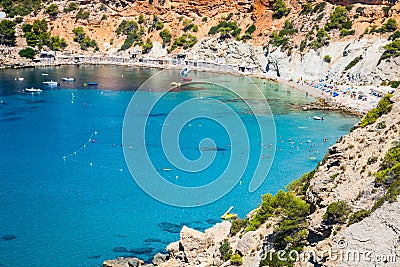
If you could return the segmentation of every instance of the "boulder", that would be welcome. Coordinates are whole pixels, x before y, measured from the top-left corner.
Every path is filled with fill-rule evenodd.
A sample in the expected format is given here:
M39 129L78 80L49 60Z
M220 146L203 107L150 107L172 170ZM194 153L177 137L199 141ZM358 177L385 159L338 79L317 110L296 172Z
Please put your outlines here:
M252 231L245 233L242 238L238 241L237 248L238 251L243 255L249 254L250 252L258 250L257 249L257 248L260 244L260 242L259 233L255 231Z
M207 248L206 235L203 233L188 227L184 226L181 231L180 234L180 242L183 248L184 253L188 262L192 264L198 265L200 263L198 258L199 254L200 254L205 252ZM204 257L202 255L201 259L203 263Z
M231 223L227 221L223 221L225 222L215 224L214 226L210 228L205 230L205 234L207 241L208 245L214 244L218 244L228 237L229 233L230 233Z
M180 245L179 241L175 241L177 242L169 243L171 244L167 245L166 250L169 254L171 258L175 257L180 250Z
M168 260L168 258L169 258L167 254L157 253L154 257L152 261L153 264L157 266Z

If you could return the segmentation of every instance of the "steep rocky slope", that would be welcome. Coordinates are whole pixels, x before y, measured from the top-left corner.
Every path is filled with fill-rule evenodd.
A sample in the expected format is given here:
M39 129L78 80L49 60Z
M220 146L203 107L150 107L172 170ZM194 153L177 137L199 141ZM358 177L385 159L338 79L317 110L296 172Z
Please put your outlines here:
M328 153L316 169L290 185L288 193L281 192L274 196L264 196L261 206L248 214L247 219L220 223L202 233L184 226L180 233L180 240L167 246L165 255L157 254L152 265L161 266L229 266L233 265L254 266L281 265L288 266L399 266L400 258L400 220L400 195L400 177L398 169L400 165L400 92L395 92L391 98L387 97L373 110L369 112L350 134L344 137L329 149ZM138 266L144 264L136 259L121 259L104 262L104 266ZM290 254L296 259L296 255L300 255L296 260L290 261Z

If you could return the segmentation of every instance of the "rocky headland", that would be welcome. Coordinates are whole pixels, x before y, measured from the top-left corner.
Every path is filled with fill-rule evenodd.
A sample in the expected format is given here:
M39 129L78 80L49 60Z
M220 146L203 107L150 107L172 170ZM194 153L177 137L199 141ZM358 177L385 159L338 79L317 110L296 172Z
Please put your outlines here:
M329 151L316 169L290 184L287 192L281 191L275 196L265 195L259 207L248 214L246 218L218 223L204 233L184 226L180 232L180 240L166 246L166 254L157 254L152 263L145 264L137 259L123 258L104 262L104 267L141 266L282 266L399 266L400 258L400 209L399 205L400 183L398 167L400 163L400 94L397 90L393 96L388 95L355 126L350 133L339 140Z

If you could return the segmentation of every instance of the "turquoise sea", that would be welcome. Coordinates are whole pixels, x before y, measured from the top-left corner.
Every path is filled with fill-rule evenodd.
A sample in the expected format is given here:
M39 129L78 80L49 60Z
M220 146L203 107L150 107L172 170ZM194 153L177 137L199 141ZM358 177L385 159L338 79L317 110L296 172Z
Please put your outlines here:
M129 172L124 157L126 145L122 143L122 129L125 112L132 97L139 85L159 71L154 69L114 66L64 66L48 68L0 70L0 266L101 266L103 261L121 256L134 256L148 260L156 253L162 251L168 243L178 239L182 224L202 231L220 221L220 217L232 204L236 213L243 217L258 205L262 193L275 193L285 187L288 183L314 168L327 150L339 137L348 133L351 126L358 121L357 117L335 112L301 111L298 107L313 100L302 93L271 83L254 80L266 98L273 113L276 129L276 149L270 172L258 190L250 194L248 190L251 174L247 169L240 182L227 194L218 200L207 205L193 208L181 208L168 205L154 199L142 191ZM249 130L249 148L263 146L262 141L252 137L253 120L241 103L230 94L209 86L194 90L184 90L167 93L148 121L156 126L146 133L146 142L151 160L165 177L174 183L186 186L197 186L209 183L209 176L193 174L176 169L170 164L160 148L160 127L173 106L193 98L213 98L232 106ZM183 155L193 160L199 157L199 142L205 137L211 138L220 150L216 151L215 162L206 170L210 173L222 173L227 163L227 158L230 152L229 138L221 125L203 118L190 122L196 126L202 126L192 130L184 128L179 142ZM66 76L76 77L76 83L61 83L60 87L53 88L42 86L42 80L58 80ZM36 95L21 93L22 89L32 86L43 88L43 93ZM209 108L206 112L217 117L222 116L217 109ZM230 80L231 76L213 73L218 80ZM266 159L275 152L267 146L263 155ZM150 97L159 93L148 90L137 92ZM84 83L93 81L100 83L97 87L85 87ZM258 161L250 155L249 168ZM323 122L311 119L315 115L324 117ZM24 77L24 82L16 81L17 77ZM310 156L317 158L310 161ZM194 72L190 75L201 75Z

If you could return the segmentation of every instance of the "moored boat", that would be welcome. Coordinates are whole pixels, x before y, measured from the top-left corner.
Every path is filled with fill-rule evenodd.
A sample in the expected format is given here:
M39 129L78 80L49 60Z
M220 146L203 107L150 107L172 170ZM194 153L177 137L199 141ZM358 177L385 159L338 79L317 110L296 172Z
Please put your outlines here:
M54 81L50 80L52 81L44 81L43 84L45 85L54 86L58 86L61 84L59 82L55 81Z
M62 78L62 80L68 82L72 82L76 81L76 79L72 77L64 77L66 78Z
M42 91L42 90L37 88L31 87L32 88L27 88L24 90L25 92L34 93L41 93Z

